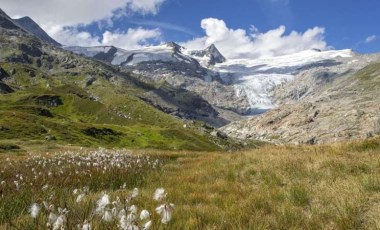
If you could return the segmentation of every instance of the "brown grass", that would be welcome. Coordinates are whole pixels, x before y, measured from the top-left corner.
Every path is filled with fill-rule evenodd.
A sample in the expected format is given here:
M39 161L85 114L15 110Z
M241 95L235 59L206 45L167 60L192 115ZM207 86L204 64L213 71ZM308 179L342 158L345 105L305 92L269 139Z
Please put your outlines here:
M380 171L379 144L371 142L364 142L318 146L266 146L256 150L233 153L168 152L152 151L145 154L168 159L160 170L149 171L144 177L144 183L137 183L142 191L141 196L137 201L138 205L152 211L158 205L150 200L154 190L159 187L165 188L168 193L168 200L176 205L172 222L167 226L160 225L157 215L153 217L155 224L153 229L289 229L380 229ZM123 196L127 191L114 189L109 190L111 194ZM21 221L30 221L30 217L24 213L15 219ZM99 196L99 191L93 191L94 199Z

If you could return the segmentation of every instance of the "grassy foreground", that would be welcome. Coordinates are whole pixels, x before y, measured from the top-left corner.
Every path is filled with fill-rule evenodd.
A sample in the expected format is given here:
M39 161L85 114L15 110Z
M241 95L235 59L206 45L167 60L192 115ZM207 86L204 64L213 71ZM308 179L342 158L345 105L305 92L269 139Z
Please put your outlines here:
M110 197L111 201L128 198L133 188L138 186L139 194L126 205L137 205L138 213L143 209L148 209L153 224L152 229L376 229L380 228L380 142L376 139L362 142L321 146L265 146L255 150L235 153L213 152L176 152L150 151L118 152L121 162L131 162L127 168L105 168L89 167L82 171L92 173L91 179L80 173L69 177L67 168L74 172L82 166L75 164L63 168L63 174L55 173L57 160L53 160L39 169L43 175L53 172L54 177L42 176L37 185L29 185L30 174L25 174L32 169L23 166L32 164L38 158L29 156L12 156L8 154L0 154L2 167L0 180L5 180L5 187L0 188L4 196L0 199L0 229L45 229L47 219L43 209L36 221L28 212L31 203L45 200L56 207L68 208L69 212L67 216L67 229L80 229L86 218L92 225L92 229L118 229L119 220L114 216L110 222L103 221L101 216L89 217L91 212L96 206L104 190ZM174 203L173 217L168 224L161 224L161 216L155 212L155 208L165 202ZM162 187L168 193L165 201L156 201L152 199L153 191ZM76 202L77 196L72 193L75 188L79 189L87 185L89 189L81 203ZM12 184L17 174L24 173L24 183L17 191ZM47 189L41 189L45 183L51 186ZM67 165L71 162L58 158ZM129 160L138 157L141 161ZM140 225L140 220L136 220L136 225ZM157 162L156 166L152 167L153 162Z

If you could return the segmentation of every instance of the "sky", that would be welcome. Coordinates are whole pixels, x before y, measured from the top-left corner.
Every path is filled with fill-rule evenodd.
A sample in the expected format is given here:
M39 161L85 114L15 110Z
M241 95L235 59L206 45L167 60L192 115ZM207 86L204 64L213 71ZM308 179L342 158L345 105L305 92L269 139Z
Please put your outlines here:
M277 56L294 53L313 48L322 50L335 49L350 49L360 53L380 52L380 0L238 0L96 0L0 0L0 7L13 18L29 16L33 19L56 40L65 45L95 46L100 45L112 45L126 49L136 49L144 46L155 45L165 42L174 41L190 49L202 49L214 43L227 58L261 58Z

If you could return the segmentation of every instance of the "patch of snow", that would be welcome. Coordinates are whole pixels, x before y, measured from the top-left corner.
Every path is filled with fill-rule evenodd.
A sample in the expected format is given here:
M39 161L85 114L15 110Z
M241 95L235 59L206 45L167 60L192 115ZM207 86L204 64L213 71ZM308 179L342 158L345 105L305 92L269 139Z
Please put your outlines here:
M246 97L250 105L252 114L256 114L259 111L264 111L276 107L269 95L271 90L278 85L280 85L292 80L298 69L304 66L318 62L330 60L338 57L345 58L352 57L352 50L340 50L324 51L308 50L302 52L290 55L269 58L255 59L240 59L228 60L224 63L216 64L213 70L219 72L222 80L227 84L232 84L234 87L238 97Z

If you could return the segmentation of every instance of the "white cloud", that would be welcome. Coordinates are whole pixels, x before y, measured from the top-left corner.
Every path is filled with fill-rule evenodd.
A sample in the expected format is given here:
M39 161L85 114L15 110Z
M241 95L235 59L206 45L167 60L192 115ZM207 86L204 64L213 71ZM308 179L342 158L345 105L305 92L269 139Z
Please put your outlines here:
M156 40L160 39L161 33L159 29L147 30L142 28L139 28L135 29L130 29L125 33L114 33L107 31L103 34L102 45L111 45L122 48L127 49L136 49L148 44L148 41L153 39Z
M258 31L256 27L252 26L249 33L243 29L230 29L223 20L212 18L202 19L201 26L207 35L181 44L190 49L199 49L204 48L214 43L227 58L241 58L245 57L249 58L268 57L277 56L299 52L305 50L314 48L323 50L328 49L328 47L324 39L324 28L316 27L309 29L302 33L293 31L289 34L285 34L286 30L285 26L280 26L279 28L262 33Z
M136 47L150 39L160 36L159 30L130 29L126 32L111 32L107 31L102 37L94 36L87 32L81 32L77 29L80 25L84 25L96 22L100 25L106 24L111 26L112 22L112 18L131 13L131 12L143 14L157 14L161 5L166 1L164 0L1 0L1 8L9 15L14 18L25 16L29 16L34 20L51 36L56 40L65 45L71 45L90 46L106 44L110 45L108 41L113 41L117 45L126 48Z
M87 24L114 16L117 11L131 11L144 14L156 14L164 0L1 0L1 8L12 17L29 16L35 20L39 24L44 27L53 25L72 26L80 24Z
M157 14L160 6L164 3L165 0L127 0L129 6L132 11L139 12L143 14L147 14L151 13L153 14Z
M152 40L160 40L161 36L161 31L157 29L146 29L140 28L130 29L126 32L114 32L106 31L100 36L94 36L87 32L81 32L73 28L64 28L57 26L58 27L53 27L50 31L53 36L54 37L58 38L57 41L69 46L92 46L111 45L126 49L136 49L148 44Z
M372 36L367 37L365 41L365 43L370 43L375 41L379 38L375 35L370 35Z

